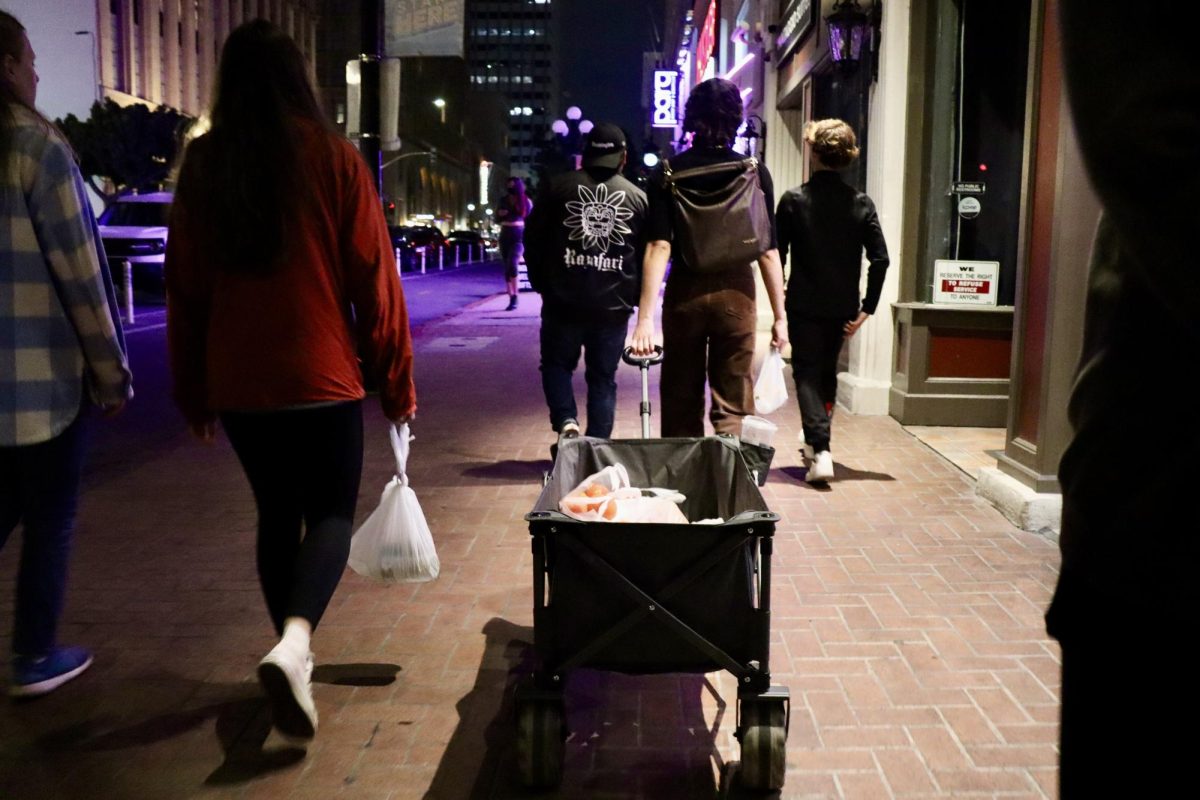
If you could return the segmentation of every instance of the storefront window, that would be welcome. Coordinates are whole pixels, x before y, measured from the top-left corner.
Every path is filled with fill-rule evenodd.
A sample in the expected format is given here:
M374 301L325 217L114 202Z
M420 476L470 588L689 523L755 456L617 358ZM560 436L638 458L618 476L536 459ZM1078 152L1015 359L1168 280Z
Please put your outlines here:
M999 262L998 305L1012 305L1016 288L1025 130L1030 4L1025 2L999 4L985 0L939 0L938 5L938 34L931 53L932 89L928 106L930 142L923 191L924 231L917 300L931 302L934 262L938 259Z

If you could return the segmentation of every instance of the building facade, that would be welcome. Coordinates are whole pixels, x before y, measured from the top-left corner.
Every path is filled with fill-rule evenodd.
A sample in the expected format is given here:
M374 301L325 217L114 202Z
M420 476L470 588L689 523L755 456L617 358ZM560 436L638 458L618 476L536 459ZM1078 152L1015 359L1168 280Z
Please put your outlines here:
M310 65L315 64L318 17L315 0L115 0L96 0L95 9L98 76L102 95L122 104L137 103L168 106L198 118L208 111L222 45L230 32L244 22L258 18L269 19L297 42Z
M723 75L739 83L754 127L740 148L760 154L774 176L776 195L805 181L810 171L801 133L807 120L842 117L858 131L862 156L844 178L874 198L892 260L878 311L843 350L838 403L856 414L890 414L903 424L1007 427L1009 444L978 487L984 494L1027 494L1030 503L1057 492L1055 474L1070 433L1064 412L1080 347L1087 254L1099 210L1082 170L1061 87L1055 0L1024 0L1014 5L972 0L933 0L923 3L882 0L700 0L669 4L664 62L676 61L680 118L689 87L708 76ZM848 64L829 24L845 11L857 21L858 59Z
M508 161L511 174L527 179L532 176L551 123L559 113L559 71L557 43L564 40L559 36L554 2L550 0L468 0L466 8L465 48L471 88L478 92L500 98L509 117Z

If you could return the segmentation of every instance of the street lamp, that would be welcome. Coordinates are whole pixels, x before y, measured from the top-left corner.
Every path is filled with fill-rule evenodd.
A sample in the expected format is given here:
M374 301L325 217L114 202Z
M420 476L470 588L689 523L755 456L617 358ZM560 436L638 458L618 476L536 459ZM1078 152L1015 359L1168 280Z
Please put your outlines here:
M442 124L445 124L446 120L445 114L446 102L443 98L437 98L433 100L433 105L439 109L440 113L440 120Z
M555 120L551 125L551 131L562 140L559 145L564 155L572 163L572 168L576 169L580 168L580 160L583 147L583 137L595 127L593 122L583 118L583 114L579 106L570 106L565 113L566 119Z
M421 151L402 154L392 158L381 164L380 170L401 160L412 157L421 156L425 156L436 157L436 151Z
M860 63L864 42L866 38L869 25L868 15L859 7L857 0L839 0L834 6L833 11L826 19L829 30L830 54L835 64L847 71L852 70Z

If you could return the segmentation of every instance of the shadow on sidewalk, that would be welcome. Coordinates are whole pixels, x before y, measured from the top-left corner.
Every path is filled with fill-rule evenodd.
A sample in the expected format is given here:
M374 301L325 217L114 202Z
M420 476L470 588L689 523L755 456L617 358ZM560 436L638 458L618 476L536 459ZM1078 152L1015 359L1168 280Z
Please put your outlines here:
M840 482L867 481L896 481L895 477L890 474L853 469L834 462L834 478L831 484L835 485ZM771 474L780 473L795 482L817 491L830 491L830 484L809 484L806 479L807 473L807 468L802 466L788 466L773 470Z
M210 683L184 679L169 673L142 675L112 686L100 707L74 709L87 716L41 734L34 742L35 751L67 764L94 754L140 751L160 744L177 751L207 752L203 745L188 746L198 738L207 738L206 725L215 722L215 733L225 758L202 782L206 787L240 785L304 761L306 747L279 739L267 744L272 728L271 713L258 685L251 683ZM314 670L314 682L347 686L383 686L394 682L401 667L392 663L324 664ZM194 768L210 769L187 757L157 761L162 768L178 776L173 782L182 791L193 779ZM141 713L121 715L101 709L137 708ZM31 720L43 720L33 702L25 714Z
M514 689L534 672L533 629L493 617L483 629L487 642L474 687L455 704L460 718L424 800L516 800L520 798L566 799L602 796L614 800L738 800L751 797L767 800L779 794L747 794L736 786L737 762L725 762L716 744L723 718L733 712L705 675L680 674L637 676L583 669L572 672L566 694L568 736L563 784L556 790L535 792L521 786L516 767ZM704 713L705 695L717 710L710 729Z
M305 748L292 745L264 749L271 728L269 709L257 686L250 684L212 684L160 674L143 678L156 687L156 694L164 698L194 697L198 693L204 696L226 698L193 707L185 707L151 715L131 723L124 717L114 723L112 715L102 713L42 734L36 741L36 750L54 756L66 756L69 760L89 754L136 750L177 740L176 744L185 746L187 738L202 735L200 728L215 719L215 731L225 757L221 765L204 780L204 785L215 786L241 783L296 764L305 758ZM145 707L146 703L130 697L130 707ZM135 694L140 680L128 683ZM163 701L177 704L179 700Z
M553 462L547 458L543 460L507 460L495 462L469 462L458 465L462 475L466 477L500 481L507 483L520 484L541 483L543 476L553 468Z

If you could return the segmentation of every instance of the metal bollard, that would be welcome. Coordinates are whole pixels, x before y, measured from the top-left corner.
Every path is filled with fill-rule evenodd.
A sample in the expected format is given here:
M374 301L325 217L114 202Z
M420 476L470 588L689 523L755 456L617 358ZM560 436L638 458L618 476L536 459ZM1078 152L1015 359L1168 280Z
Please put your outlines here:
M124 263L123 275L124 285L124 302L126 314L126 320L128 324L134 324L135 320L134 298L133 289L132 264L127 259Z
M438 268L440 272L444 267L444 262L445 248L441 246L437 247L438 257Z
M426 250L422 247L419 252L420 252L420 273L425 275L426 269Z

